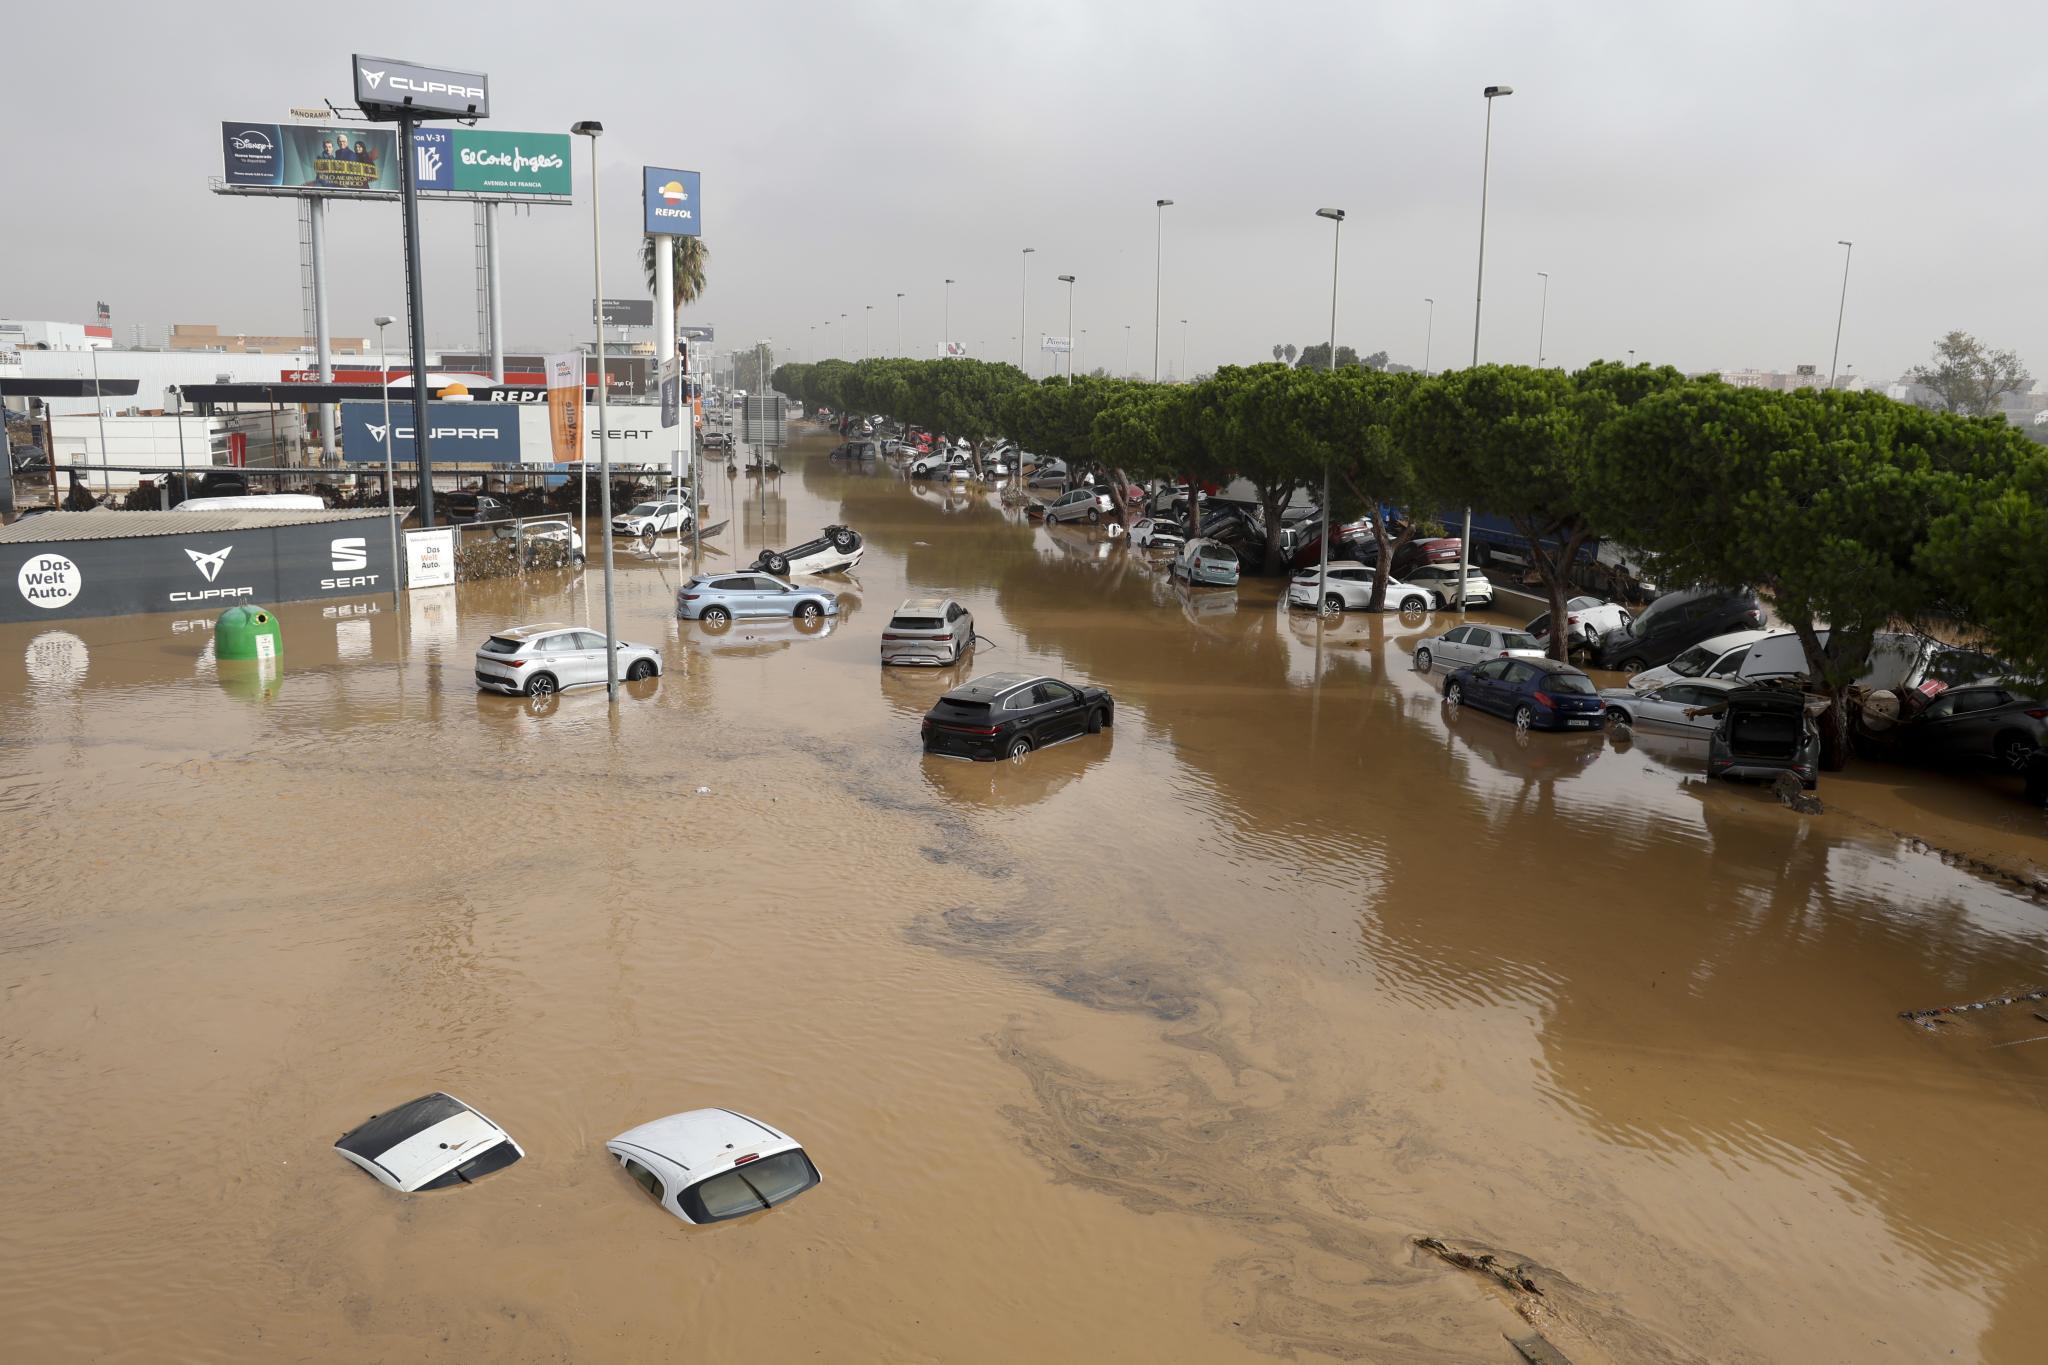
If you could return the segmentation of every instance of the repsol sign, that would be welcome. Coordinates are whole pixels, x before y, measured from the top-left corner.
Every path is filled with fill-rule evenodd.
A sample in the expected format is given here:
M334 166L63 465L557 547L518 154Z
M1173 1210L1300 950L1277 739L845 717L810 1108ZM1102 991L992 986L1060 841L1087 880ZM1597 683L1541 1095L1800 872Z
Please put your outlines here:
M392 574L390 540L381 517L374 516L219 532L0 543L0 622L45 621L61 617L92 617L169 612L213 611L240 603L272 604L327 598L344 599L388 589ZM27 524L42 530L59 529L74 513L50 513ZM136 513L139 530L161 529L165 513Z

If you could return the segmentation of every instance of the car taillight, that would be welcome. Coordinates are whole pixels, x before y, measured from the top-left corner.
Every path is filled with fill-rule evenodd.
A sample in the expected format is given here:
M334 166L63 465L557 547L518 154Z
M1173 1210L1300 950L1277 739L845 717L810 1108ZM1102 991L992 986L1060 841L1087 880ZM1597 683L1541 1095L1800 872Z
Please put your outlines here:
M698 600L702 594L694 593L686 593L683 594L683 600L688 601Z
M1555 704L1550 696L1541 690L1532 692L1532 699L1543 706L1554 708Z
M2039 720L2048 719L2048 709L2036 708L2025 710L2024 714L2031 719Z
M1576 624L1580 621L1580 617L1576 614L1572 614L1567 617L1568 624Z

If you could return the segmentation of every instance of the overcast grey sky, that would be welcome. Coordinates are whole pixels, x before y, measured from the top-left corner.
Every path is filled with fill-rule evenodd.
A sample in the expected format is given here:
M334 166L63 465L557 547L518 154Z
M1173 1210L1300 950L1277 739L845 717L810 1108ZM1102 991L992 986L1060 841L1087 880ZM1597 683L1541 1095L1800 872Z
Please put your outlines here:
M347 5L80 4L15 8L5 19L0 315L83 321L106 298L124 343L132 323L213 322L242 333L300 331L296 230L291 203L215 197L221 119L285 120L289 106L346 101L351 50L488 71L497 129L560 130L577 118L600 118L608 293L638 293L638 173L642 161L701 170L710 288L689 319L718 325L720 346L770 336L784 357L897 350L922 355L937 352L944 277L953 276L952 332L980 358L1016 358L1022 247L1031 245L1028 334L1064 330L1068 272L1084 368L1101 363L1151 370L1155 198L1176 199L1165 218L1163 371L1178 370L1184 317L1190 369L1267 358L1274 342L1312 343L1328 333L1330 231L1317 206L1346 208L1339 340L1421 364L1428 296L1435 297L1434 364L1470 358L1485 84L1517 88L1495 108L1483 360L1535 360L1541 270L1552 274L1546 352L1555 365L1626 353L1691 369L1829 363L1845 237L1856 241L1841 361L1888 380L1956 327L2048 366L2042 293L2048 187L2035 156L2047 101L2048 5L2012 4L1557 4L793 3L658 7L509 1L463 6L350 1ZM587 329L590 274L589 170L577 145L577 204L506 221L505 305L514 346L559 347ZM334 330L362 335L376 312L403 312L399 216L390 204L339 204L331 215ZM475 316L468 206L428 206L428 337L436 347L468 344Z

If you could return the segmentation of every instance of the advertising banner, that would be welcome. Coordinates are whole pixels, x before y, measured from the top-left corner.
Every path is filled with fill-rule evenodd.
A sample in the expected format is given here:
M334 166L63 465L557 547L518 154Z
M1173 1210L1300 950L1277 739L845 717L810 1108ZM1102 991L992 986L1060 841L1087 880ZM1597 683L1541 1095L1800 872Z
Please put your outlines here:
M1041 351L1051 353L1070 353L1072 349L1072 339L1068 337L1059 337L1042 334Z
M648 299L602 299L600 303L603 323L607 326L627 326L650 327L654 325L653 302Z
M546 355L547 393L551 455L554 462L565 463L580 461L584 424L584 370L582 357L575 353Z
M520 405L435 402L428 404L432 456L436 462L518 463ZM342 403L343 458L350 464L384 463L386 422L382 403L363 401ZM391 456L395 464L409 465L415 458L411 403L392 408L389 431Z
M700 172L643 166L643 201L644 231L651 235L678 236L700 236L702 229L700 197Z
M684 325L678 328L679 338L686 343L700 343L709 344L713 342L715 337L715 327L708 325Z
M224 122L222 126L224 183L231 188L298 190L310 194L325 191L397 196L401 190L395 131L379 128L317 127L276 123ZM506 132L467 128L423 127L414 129L413 148L420 192L512 199L537 198L569 199L572 191L569 134Z
M228 186L268 187L398 194L400 173L395 158L396 134L388 130L361 128L351 130L262 123L222 123L224 178Z
M406 565L405 586L409 589L450 586L456 582L456 530L452 527L421 530L407 530L404 538Z
M453 188L458 191L503 194L570 196L571 192L570 135L565 133L526 133L460 129L454 132Z
M357 518L231 531L50 541L0 546L0 577L13 591L0 590L0 622L219 609L230 606L360 596L389 590L392 567L388 532L380 514Z
M417 117L490 117L488 77L482 73L428 66L354 53L351 64L357 105L372 117L395 118L401 108Z

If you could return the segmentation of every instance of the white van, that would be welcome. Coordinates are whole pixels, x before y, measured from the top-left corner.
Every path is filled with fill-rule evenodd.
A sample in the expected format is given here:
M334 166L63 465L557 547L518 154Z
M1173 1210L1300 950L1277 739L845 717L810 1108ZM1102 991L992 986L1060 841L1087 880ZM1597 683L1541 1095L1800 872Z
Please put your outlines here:
M328 508L322 496L308 494L243 494L237 495L203 496L187 498L172 510L206 511L242 509L280 511L324 511Z

